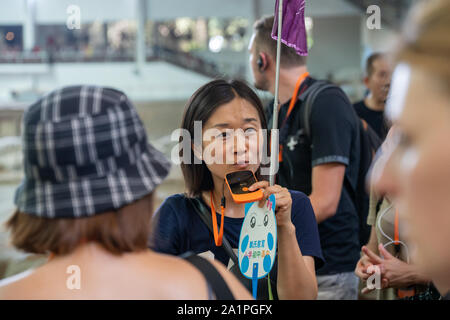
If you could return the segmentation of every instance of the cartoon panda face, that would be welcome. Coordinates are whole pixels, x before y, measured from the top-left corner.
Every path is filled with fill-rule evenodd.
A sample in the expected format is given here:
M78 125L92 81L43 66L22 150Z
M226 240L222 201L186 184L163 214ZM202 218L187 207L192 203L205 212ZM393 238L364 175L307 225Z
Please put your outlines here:
M276 246L276 220L272 207L271 211L268 207L259 208L257 202L250 206L246 207L246 215L242 227L239 242L239 260L241 273L248 278L252 278L252 266L257 265L258 272L258 278L265 276L270 270L273 264L275 258ZM273 201L275 200L273 196Z
M270 214L266 213L263 215L257 215L257 214L253 212L250 217L250 225L251 229L254 229L256 227L267 227L269 223L269 215Z

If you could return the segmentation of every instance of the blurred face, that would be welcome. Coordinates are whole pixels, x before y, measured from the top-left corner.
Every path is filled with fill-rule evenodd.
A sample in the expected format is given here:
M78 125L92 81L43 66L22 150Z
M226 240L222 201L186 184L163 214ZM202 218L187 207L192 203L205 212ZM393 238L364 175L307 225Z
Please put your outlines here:
M380 57L373 62L373 71L371 75L365 79L365 83L367 87L370 91L373 96L377 101L381 103L386 101L389 90L391 79L392 70L390 65L387 59Z
M219 107L210 117L203 127L203 159L211 173L215 182L223 181L227 173L242 170L250 170L254 172L260 167L260 152L262 152L263 138L260 118L257 110L251 103L244 99L237 97L230 102Z
M393 200L405 222L405 236L412 245L411 251L413 260L422 270L431 276L436 282L441 281L450 284L450 165L450 97L448 92L436 78L421 69L411 68L409 77L395 77L393 81L393 93L397 87L405 93L403 102L398 100L391 106L389 100L388 113L394 116L394 123L396 127L393 136L393 147L389 154L379 177L374 181L377 191L387 194Z
M254 87L260 90L267 91L269 91L269 82L265 73L261 71L257 63L258 60L260 56L259 53L256 48L254 38L255 40L255 34L253 34L251 38L249 46L250 60L250 64L254 81Z

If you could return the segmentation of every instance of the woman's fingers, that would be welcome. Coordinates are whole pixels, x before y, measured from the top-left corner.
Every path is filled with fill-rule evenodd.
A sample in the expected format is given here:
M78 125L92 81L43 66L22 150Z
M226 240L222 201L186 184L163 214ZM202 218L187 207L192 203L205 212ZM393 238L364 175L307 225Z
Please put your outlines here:
M267 199L270 195L270 194L267 189L269 186L269 182L265 181L259 181L253 184L249 187L249 191L253 192L259 189L263 192L263 196L261 200L259 201L258 205L261 209L265 204Z
M254 191L258 189L267 188L269 186L269 182L265 181L259 181L255 183L249 187L249 191Z
M364 255L363 255L358 262L356 267L355 270L355 274L360 278L363 280L367 280L367 278L371 275L367 272L367 268L371 265L373 265L368 261L368 257Z
M366 294L369 293L375 289L376 288L369 289L368 287L364 287L361 291L362 294Z
M389 253L385 248L383 245L384 244L379 244L379 248L378 246L379 251L384 258L384 259L388 259L393 258L395 257Z
M365 254L369 257L372 262L375 262L372 264L382 264L383 260L377 255L370 250L369 248L365 247L363 247L362 250L364 253Z
M389 287L389 282L388 278L382 278L381 283L381 288L384 289Z
M270 193L268 189L266 188L262 188L263 196L261 200L260 200L258 204L261 209L265 204L267 199L270 195Z
M366 279L370 276L368 274L364 272L364 267L360 266L357 266L356 271L355 269L355 273L360 279L364 280L368 280Z
M266 181L260 181L253 184L253 185L249 187L249 191L254 191L260 188L263 193L263 197L259 202L259 207L263 207L265 205L266 201L271 194L274 194L276 201L277 206L278 208L278 203L282 198L286 196L286 194L284 194L286 189L278 185L269 186L269 183Z

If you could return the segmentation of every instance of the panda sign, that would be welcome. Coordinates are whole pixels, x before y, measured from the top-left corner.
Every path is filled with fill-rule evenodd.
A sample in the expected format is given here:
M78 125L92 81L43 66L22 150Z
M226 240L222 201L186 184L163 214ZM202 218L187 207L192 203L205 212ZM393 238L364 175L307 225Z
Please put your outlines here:
M257 202L245 203L245 217L242 226L239 240L238 257L239 265L241 273L247 278L252 280L253 295L256 299L257 285L258 280L264 277L269 273L272 268L274 263L277 243L277 235L276 220L274 212L275 208L275 199L274 195L270 195L264 207L260 208Z

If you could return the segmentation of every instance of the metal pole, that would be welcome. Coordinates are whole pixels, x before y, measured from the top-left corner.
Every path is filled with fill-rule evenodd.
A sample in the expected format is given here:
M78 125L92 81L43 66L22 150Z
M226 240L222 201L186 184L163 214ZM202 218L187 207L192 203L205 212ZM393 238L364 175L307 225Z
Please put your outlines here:
M145 33L146 29L145 29L147 17L147 0L137 0L137 30L135 60L135 70L136 74L140 75L144 66L146 62L146 52Z
M270 171L270 177L269 181L270 185L274 185L276 172L278 171L278 158L279 142L278 119L279 91L279 78L280 62L281 40L282 20L283 0L279 0L278 15L278 24L277 45L276 68L275 90L275 94L273 108L273 123L271 133L271 153L270 160L271 158Z

